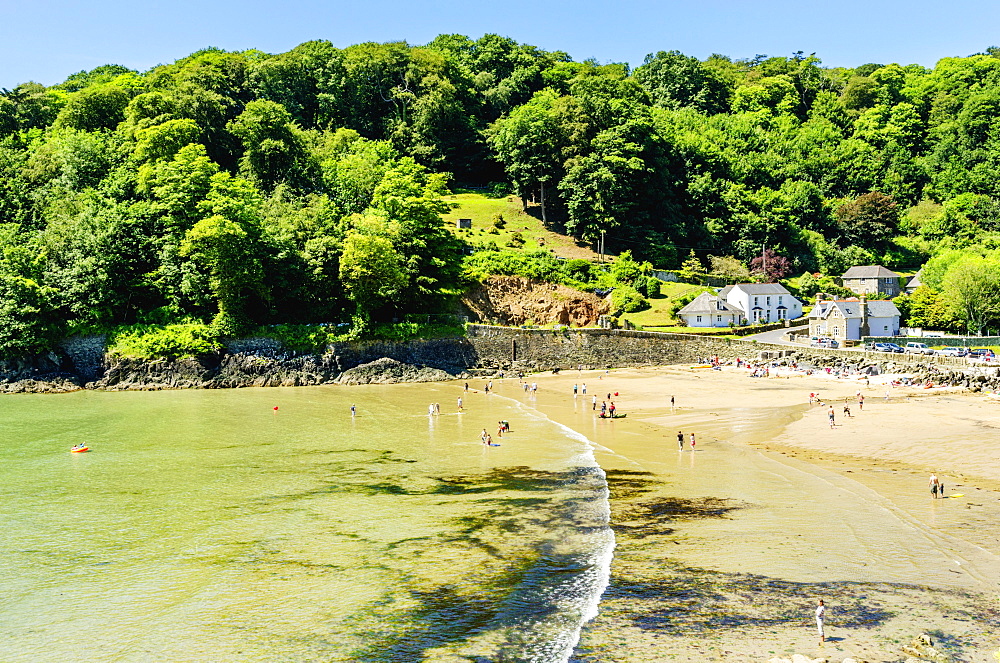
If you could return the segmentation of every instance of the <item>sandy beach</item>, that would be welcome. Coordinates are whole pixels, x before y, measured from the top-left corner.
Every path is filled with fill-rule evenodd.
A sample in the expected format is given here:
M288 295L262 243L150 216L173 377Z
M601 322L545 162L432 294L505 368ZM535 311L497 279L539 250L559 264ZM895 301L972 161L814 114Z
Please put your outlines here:
M850 656L870 663L904 661L900 648L920 633L928 633L957 661L996 663L1000 642L1000 405L981 394L890 385L894 376L852 379L773 368L768 378L751 378L747 369L676 367L568 372L525 377L539 384L535 396L519 390L517 380L506 379L499 393L515 398L596 442L598 461L608 474L617 544L611 580L598 617L584 629L576 661L763 661L796 653L838 661ZM614 402L625 418L604 421L594 415L593 396ZM827 604L827 642L820 644L811 613L821 597ZM927 485L932 472L945 484L946 499L933 499ZM677 432L684 433L684 450L678 450ZM832 404L836 418L831 428L827 412ZM696 449L690 449L689 434L696 433Z

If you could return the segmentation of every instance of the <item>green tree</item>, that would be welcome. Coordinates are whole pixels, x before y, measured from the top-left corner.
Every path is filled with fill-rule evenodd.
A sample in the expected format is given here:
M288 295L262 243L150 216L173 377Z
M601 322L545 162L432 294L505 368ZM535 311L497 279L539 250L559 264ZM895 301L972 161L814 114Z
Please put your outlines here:
M981 335L988 324L995 323L1000 319L1000 261L974 256L968 256L952 266L945 275L943 285L944 292L950 297L957 312L970 332Z
M367 328L377 310L396 299L407 284L407 277L403 266L405 258L397 252L390 238L366 231L348 233L344 241L344 247L340 262L340 278L344 285L348 296L355 305L355 326L359 331Z

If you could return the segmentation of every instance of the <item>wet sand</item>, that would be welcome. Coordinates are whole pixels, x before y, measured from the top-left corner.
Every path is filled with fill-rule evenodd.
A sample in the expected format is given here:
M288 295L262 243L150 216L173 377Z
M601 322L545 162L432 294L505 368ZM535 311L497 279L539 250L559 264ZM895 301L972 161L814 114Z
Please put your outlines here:
M872 663L904 660L899 647L927 631L960 661L995 663L1000 641L1000 404L977 394L887 386L881 383L772 371L770 378L750 378L748 370L668 367L528 376L540 386L535 396L527 395L509 378L497 393L517 398L597 443L597 459L608 475L617 545L611 583L603 598L600 615L585 628L574 661L761 661L797 653L839 661L850 655ZM625 419L599 420L591 406L596 391L599 405L609 392ZM819 645L811 612L820 597L827 603L827 643ZM926 481L935 471L954 497L932 500ZM572 385L587 382L589 394L573 396ZM831 429L826 412L835 404L835 426ZM818 392L823 405L809 403L809 392ZM678 450L677 431L684 431L685 450ZM866 397L863 410L857 407L857 391ZM697 434L694 452L687 441L690 432Z

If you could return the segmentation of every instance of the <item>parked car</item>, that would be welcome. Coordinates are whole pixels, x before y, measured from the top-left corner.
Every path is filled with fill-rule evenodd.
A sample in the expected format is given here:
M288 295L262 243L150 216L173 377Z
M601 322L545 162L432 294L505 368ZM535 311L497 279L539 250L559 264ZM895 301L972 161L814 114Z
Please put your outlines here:
M822 337L813 339L810 343L810 347L825 348L837 348L839 344L835 339Z
M991 361L995 360L995 355L993 351L987 348L977 348L969 350L967 358L975 360Z
M935 351L936 355L944 356L963 357L968 354L968 350L964 347L950 346L946 346Z
M904 353L929 355L934 354L934 350L924 343L918 342L907 342L904 348Z
M874 344L873 348L877 351L895 353L903 353L904 351L902 347L896 344L888 342L878 342Z

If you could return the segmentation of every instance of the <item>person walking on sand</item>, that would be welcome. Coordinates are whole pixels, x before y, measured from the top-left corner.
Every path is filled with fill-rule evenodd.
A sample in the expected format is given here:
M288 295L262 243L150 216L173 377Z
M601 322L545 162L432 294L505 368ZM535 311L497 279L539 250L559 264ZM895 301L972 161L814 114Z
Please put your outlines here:
M679 451L683 451L684 449L684 435L682 431L678 431L677 438L679 447Z
M356 416L356 406L357 405L353 404L351 406L351 416L354 417Z
M673 410L675 406L675 399L674 395L671 395L670 402L671 409Z
M820 644L825 643L825 633L824 626L826 609L823 600L819 599L815 613L815 617L817 630L820 640Z
M828 411L829 424L831 429L835 427L835 413L833 405L831 404Z
M596 411L597 407L597 399L596 395L592 395L592 410Z
M581 388L582 394L585 395L587 394L587 387L586 383L582 383Z
M858 396L858 407L859 411L863 411L864 399L864 395L859 393Z
M487 443L487 440L489 436L485 427L482 431L481 436L481 440L484 445Z
M461 396L459 396L457 400L457 407L460 412L463 411L463 400Z
M695 433L692 432L690 435L690 446L692 450L694 450L696 445Z
M929 485L931 493L933 498L937 499L939 494L940 482L936 474L932 473L929 479Z
M578 385L574 383L573 388L573 393L574 397L577 396L578 392Z

